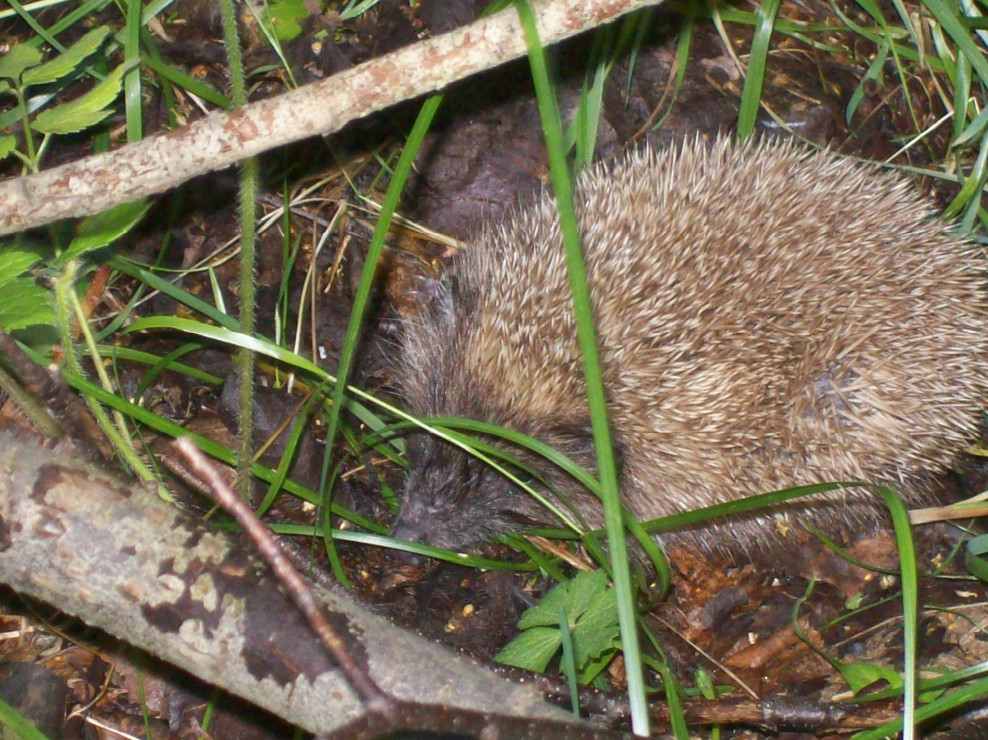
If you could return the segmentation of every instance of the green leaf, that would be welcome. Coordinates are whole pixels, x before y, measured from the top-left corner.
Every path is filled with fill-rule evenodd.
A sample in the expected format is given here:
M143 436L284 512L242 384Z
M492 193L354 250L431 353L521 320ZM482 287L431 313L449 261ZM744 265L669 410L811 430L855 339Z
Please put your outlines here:
M988 125L988 108L984 108L954 140L951 146L955 149L971 143L982 135Z
M559 629L544 627L539 627L522 632L499 652L494 659L499 662L521 668L538 672L543 672L552 658L561 646L561 638Z
M984 582L988 582L988 535L982 535L973 538L967 542L965 556L965 566L972 575L980 579Z
M851 96L845 110L845 119L849 127L856 110L865 97L866 81L871 80L880 83L890 49L890 44L887 40L879 46L878 51Z
M587 662L579 676L579 683L589 685L602 671L608 667L613 659L617 651L616 649L611 649L601 653L601 654L595 658Z
M52 324L54 320L51 292L40 286L29 276L23 276L19 279L5 283L0 291L0 327L9 332L39 324Z
M716 699L716 688L713 677L707 670L701 667L697 667L694 675L696 687L699 691L701 696L706 699L711 700Z
M42 133L55 134L65 134L78 132L97 124L113 112L108 107L119 95L123 75L131 65L121 65L90 91L74 100L44 111L35 118L31 127Z
M42 133L55 134L66 134L75 133L95 126L111 115L112 110L108 109L93 111L64 110L60 106L55 109L41 113L32 127Z
M575 656L577 665L583 668L606 651L616 646L619 638L618 619L615 594L613 589L607 588L596 595L573 629L573 639Z
M41 52L31 46L24 44L17 44L11 48L9 52L0 58L0 77L12 80L17 85L25 69L38 64L43 58Z
M209 85L176 68L165 63L159 59L149 56L142 58L142 63L149 69L165 79L212 104L227 110L231 109L232 105L229 99Z
M132 229L145 214L151 205L145 200L138 200L117 206L109 210L83 220L79 226L76 235L64 252L58 257L56 264L63 264L69 260L77 258L88 252L105 247Z
M306 8L303 0L275 0L269 4L267 13L265 13L264 20L269 29L278 40L284 42L293 40L300 34L302 29L299 20L307 17L311 14Z
M856 694L871 685L882 680L886 681L892 688L899 689L903 686L903 679L899 674L889 667L866 663L836 663L835 665L850 688Z
M17 142L16 137L12 135L0 135L0 160L5 158L15 151Z
M600 570L591 572L581 572L568 582L560 583L548 592L537 605L527 610L522 616L519 622L519 629L526 629L536 626L559 626L559 608L563 609L573 623L579 619L598 593L605 589L608 581L606 571Z
M27 247L17 243L13 244L0 246L0 292L7 283L19 279L26 271L43 259L37 248Z
M944 210L943 214L945 218L954 218L969 204L973 202L976 207L980 201L980 193L988 177L988 130L984 130L978 150L978 155L970 170L964 177L962 186L951 202Z
M601 569L590 573L579 573L570 581L558 584L544 596L540 603L525 612L518 624L523 632L504 648L496 660L537 671L543 670L562 643L559 614L564 614L569 622L566 627L572 636L574 663L585 681L600 672L618 645L619 635L615 590L609 586L607 572Z
M109 26L100 26L90 31L64 52L48 61L25 72L22 79L23 86L45 84L57 81L73 73L85 59L97 51L103 43L110 32Z

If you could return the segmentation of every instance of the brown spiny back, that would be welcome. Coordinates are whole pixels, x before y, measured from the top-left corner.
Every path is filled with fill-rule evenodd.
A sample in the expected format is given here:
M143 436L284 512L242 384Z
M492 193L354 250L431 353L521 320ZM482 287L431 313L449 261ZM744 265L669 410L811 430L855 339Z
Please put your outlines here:
M907 182L826 152L769 142L741 147L720 139L711 146L694 140L678 150L636 152L614 164L594 167L580 177L576 197L613 430L621 457L622 499L639 518L647 519L801 484L841 479L890 483L914 503L933 496L929 482L975 434L978 414L988 396L988 353L981 254L939 221ZM406 327L399 381L411 411L424 416L464 416L507 426L559 446L592 468L583 375L554 200L545 197L488 229L453 261L420 319ZM498 475L431 438L415 440L398 534L460 548L495 532L553 518ZM847 523L875 516L863 489L781 509L786 514L814 507L817 521ZM595 498L574 481L548 469L550 479L593 526L601 522ZM760 516L726 525L740 546L772 526ZM707 547L724 532L700 528L678 536Z

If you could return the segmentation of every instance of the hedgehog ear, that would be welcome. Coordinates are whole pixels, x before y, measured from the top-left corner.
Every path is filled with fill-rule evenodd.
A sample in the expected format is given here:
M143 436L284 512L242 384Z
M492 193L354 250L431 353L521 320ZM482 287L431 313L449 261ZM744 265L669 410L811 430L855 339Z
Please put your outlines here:
M421 313L429 318L428 320L437 324L450 324L456 317L457 312L455 304L458 291L455 276L443 276L438 279L431 278L427 279L423 278L416 292L416 302Z

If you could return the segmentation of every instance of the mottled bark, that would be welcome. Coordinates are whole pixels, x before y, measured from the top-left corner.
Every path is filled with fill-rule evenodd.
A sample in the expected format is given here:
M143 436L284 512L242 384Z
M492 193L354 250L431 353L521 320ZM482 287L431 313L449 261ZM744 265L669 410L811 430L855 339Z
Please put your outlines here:
M263 563L232 536L205 528L145 487L126 484L65 454L0 432L0 581L23 593L52 604L308 730L323 733L363 722L364 708ZM353 602L346 594L313 587L335 629L350 640L350 651L382 689L401 702L442 705L455 710L566 722L568 715L542 703L534 691L509 683L431 643L404 632Z

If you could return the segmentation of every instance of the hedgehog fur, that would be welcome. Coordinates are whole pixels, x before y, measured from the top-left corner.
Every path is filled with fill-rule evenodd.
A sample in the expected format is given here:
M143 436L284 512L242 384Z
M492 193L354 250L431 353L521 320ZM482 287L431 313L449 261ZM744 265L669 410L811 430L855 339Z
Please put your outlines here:
M742 145L720 138L710 145L698 140L665 151L644 150L587 170L577 181L576 200L624 505L641 521L801 484L858 480L890 484L914 505L936 499L936 478L974 437L988 386L988 354L981 256L971 243L955 235L906 181L836 155L776 141ZM406 322L397 379L411 412L424 417L462 417L489 422L541 439L595 471L591 430L569 285L554 199L546 196L486 229L452 261L417 319ZM548 510L489 466L424 432L408 440L409 471L396 536L455 549L532 524L560 524ZM707 549L749 549L776 538L778 517L807 519L834 528L872 523L881 511L869 489L855 487L795 501L750 515L663 536L662 541ZM515 450L518 459L537 468L557 493L593 527L603 524L599 501L574 479L529 453Z

